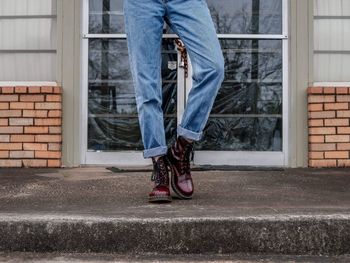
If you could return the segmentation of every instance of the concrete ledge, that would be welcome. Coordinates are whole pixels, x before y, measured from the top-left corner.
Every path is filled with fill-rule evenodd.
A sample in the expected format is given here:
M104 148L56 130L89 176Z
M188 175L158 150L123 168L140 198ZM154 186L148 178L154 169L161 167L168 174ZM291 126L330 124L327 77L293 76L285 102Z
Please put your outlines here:
M212 253L259 253L313 255L337 255L350 253L350 215L335 214L331 215L289 215L219 218L207 218L145 219L117 218L82 216L46 215L4 215L0 216L0 251L65 252L83 252L144 253L187 254Z

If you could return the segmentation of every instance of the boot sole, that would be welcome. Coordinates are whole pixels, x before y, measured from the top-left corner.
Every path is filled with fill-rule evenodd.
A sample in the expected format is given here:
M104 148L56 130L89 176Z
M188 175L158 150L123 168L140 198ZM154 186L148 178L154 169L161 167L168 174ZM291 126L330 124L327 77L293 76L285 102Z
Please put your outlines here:
M193 194L189 196L184 195L179 191L174 182L175 180L174 181L175 171L174 172L173 168L171 164L169 165L171 172L171 186L174 192L182 199L192 199Z
M152 196L154 197L149 197L149 202L158 202L160 203L171 202L172 200L171 196Z

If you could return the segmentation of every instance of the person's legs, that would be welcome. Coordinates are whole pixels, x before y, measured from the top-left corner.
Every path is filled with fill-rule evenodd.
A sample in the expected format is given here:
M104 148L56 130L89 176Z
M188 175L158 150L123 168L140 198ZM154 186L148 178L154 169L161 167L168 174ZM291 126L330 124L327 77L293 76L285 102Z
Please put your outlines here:
M200 140L218 91L224 78L224 60L221 48L206 0L168 0L166 6L166 20L175 33L181 38L188 52L192 65L193 73L192 77L193 85L189 94L185 110L180 124L177 129L178 135L194 141Z
M125 0L123 6L129 57L133 80L139 121L144 149L143 154L144 158L147 158L164 155L167 150L165 138L164 125L162 106L161 62L161 48L165 9L162 0Z
M168 151L167 156L170 163L171 173L171 184L174 191L178 196L184 199L188 199L192 197L194 188L190 170L190 164L191 154L193 155L193 141L200 140L218 91L224 78L224 59L220 44L217 37L215 28L207 5L206 0L168 0L166 6L166 20L169 25L184 43L191 60L193 72L192 76L193 84L188 97L184 113L180 124L177 128L177 132L178 138Z
M124 18L130 66L131 68L139 121L144 149L143 154L144 158L152 158L153 168L152 181L154 181L154 186L148 197L150 202L169 202L171 199L169 188L169 178L166 155L167 149L165 136L162 106L161 60L161 48L165 9L162 0L124 0Z

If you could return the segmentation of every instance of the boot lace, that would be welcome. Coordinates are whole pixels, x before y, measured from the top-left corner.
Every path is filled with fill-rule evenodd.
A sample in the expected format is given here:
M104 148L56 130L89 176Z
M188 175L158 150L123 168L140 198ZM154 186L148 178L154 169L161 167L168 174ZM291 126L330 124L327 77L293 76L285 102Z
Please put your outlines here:
M187 180L188 179L190 178L190 161L193 161L194 157L194 148L193 144L186 144L185 147L183 154L180 159L180 170L181 174L185 174Z
M165 162L162 158L162 157L155 161L153 159L153 170L151 178L151 181L154 181L157 186L160 185L167 185L168 183L168 173L167 168Z

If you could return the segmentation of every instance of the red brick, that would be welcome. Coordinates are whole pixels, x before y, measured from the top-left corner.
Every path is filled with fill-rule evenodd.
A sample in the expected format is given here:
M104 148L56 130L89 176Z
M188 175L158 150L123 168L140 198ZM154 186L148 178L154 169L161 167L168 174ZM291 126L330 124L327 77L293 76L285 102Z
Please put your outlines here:
M322 94L323 92L323 87L309 87L307 91L308 91L308 94Z
M49 110L48 115L48 117L62 117L62 111L60 110Z
M10 101L10 102L14 101L18 101L18 95L14 95L12 94L10 95L0 95L0 101Z
M48 143L48 150L53 151L60 151L62 146L61 145L60 143Z
M335 127L311 127L313 128L309 128L309 134L314 135L315 133L315 135L319 134L317 135L324 134L335 134L336 132L336 131Z
M318 103L331 102L335 102L335 96L333 95L309 95L308 98L308 102L311 103Z
M350 160L341 159L339 160L338 161L338 167L350 167Z
M46 110L23 110L23 117L43 117L43 118L47 117L47 115L48 111Z
M21 110L0 110L0 117L20 117L22 115Z
M344 103L344 102L342 103L325 103L324 105L324 109L327 110L344 110L349 109L349 103Z
M32 102L11 102L10 105L10 109L34 109L34 103Z
M315 160L311 159L310 161L309 159L309 166L312 167L336 167L337 165L337 160Z
M308 121L309 127L313 127L324 126L324 122L323 119L311 119Z
M57 159L52 159L48 160L48 167L61 167L61 160Z
M56 159L61 158L61 151L35 151L35 158L52 159Z
M308 114L309 118L316 119L331 118L335 118L335 116L336 112L334 111L316 111L318 112L314 111L316 112L309 112Z
M53 88L53 92L56 94L61 94L62 92L62 87L58 86Z
M45 109L60 110L61 108L61 103L55 102L39 102L35 103L35 109Z
M46 151L47 149L47 143L23 143L23 150L29 150L42 151Z
M350 111L337 111L337 117L340 118L345 118L350 117Z
M40 93L40 86L29 86L28 89L28 93Z
M330 152L325 152L325 158L328 159L345 159L349 158L349 151L328 151Z
M308 110L311 111L322 111L323 109L323 104L321 103L311 103L313 104L308 104Z
M38 142L61 142L62 138L61 135L35 135L35 141Z
M336 87L336 93L339 94L348 94L348 88L346 87Z
M47 160L42 160L38 159L40 160L34 159L26 159L22 160L23 162L23 166L26 167L47 167Z
M325 121L325 126L348 126L349 124L349 119L327 119L323 120Z
M0 167L21 167L22 165L22 161L20 160L3 159L2 159L0 161Z
M309 138L309 142L312 143L323 143L324 141L324 136L322 135L310 135Z
M9 120L9 124L12 126L28 126L33 125L33 118L10 118Z
M14 87L9 86L7 87L1 87L1 92L4 93L14 93Z
M337 133L340 134L350 134L350 127L338 127L337 129Z
M8 126L8 119L7 118L4 118L0 119L0 126Z
M62 130L61 132L61 126L53 126L49 127L49 133L52 134L61 134Z
M51 102L49 101L54 102L61 102L61 95L46 95L46 101Z
M21 134L23 135L11 135L10 139L12 143L13 142L34 142L34 135L27 135Z
M312 159L324 159L324 152L309 152L309 158Z
M6 126L0 126L0 133L3 134L8 134L23 133L23 127L19 126L8 127Z
M334 143L311 143L309 146L309 150L312 151L329 151L336 150L336 144Z
M44 101L44 95L40 95L34 94L36 95L30 94L32 95L20 95L20 96L19 100L23 102L37 102Z
M350 143L338 143L337 146L337 150L350 150Z
M9 103L7 102L1 102L0 105L0 109L3 110L9 109Z
M27 91L27 87L25 86L16 86L15 89L15 93L26 93Z
M22 150L22 143L0 143L0 150Z
M38 118L40 119L35 119L35 125L38 126L56 126L61 125L61 119L59 118L48 118L42 119L44 118Z
M326 135L325 140L325 142L350 142L350 135Z
M27 133L34 134L47 134L49 130L48 131L48 127L24 127L24 133L29 134Z
M10 158L22 158L20 159L27 158L34 158L34 151L10 151Z
M350 95L338 95L336 96L337 102L350 102Z
M335 88L333 87L324 87L323 89L323 93L326 94L335 94L336 92L335 93Z
M2 134L0 136L0 142L10 142L10 135Z
M0 158L8 158L9 156L9 151L0 151Z
M42 86L41 89L41 93L53 93L53 87L51 86Z

